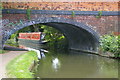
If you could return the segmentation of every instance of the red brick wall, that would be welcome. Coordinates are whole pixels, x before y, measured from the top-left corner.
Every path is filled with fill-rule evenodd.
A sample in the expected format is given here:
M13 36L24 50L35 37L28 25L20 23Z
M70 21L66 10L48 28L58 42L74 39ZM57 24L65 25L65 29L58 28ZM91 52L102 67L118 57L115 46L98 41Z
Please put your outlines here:
M71 10L86 11L118 11L118 2L18 2L20 3L12 2L5 2L4 1L3 6L5 9L11 9L9 8L14 9L28 9L28 8L36 10Z

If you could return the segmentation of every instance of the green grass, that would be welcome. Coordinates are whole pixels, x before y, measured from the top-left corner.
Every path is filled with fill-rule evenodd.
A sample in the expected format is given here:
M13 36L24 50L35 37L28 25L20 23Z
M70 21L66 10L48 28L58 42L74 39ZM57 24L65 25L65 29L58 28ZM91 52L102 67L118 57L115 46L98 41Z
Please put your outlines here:
M29 68L34 61L34 60L37 61L37 53L33 51L29 51L29 52L23 54L17 57L10 62L8 64L6 67L8 77L13 78L33 78L34 77L33 74L35 73L30 72Z
M3 54L9 52L5 50L0 50L0 54Z
M6 45L12 46L15 47L19 47L19 44L17 42L16 43L14 39L8 39L5 44Z

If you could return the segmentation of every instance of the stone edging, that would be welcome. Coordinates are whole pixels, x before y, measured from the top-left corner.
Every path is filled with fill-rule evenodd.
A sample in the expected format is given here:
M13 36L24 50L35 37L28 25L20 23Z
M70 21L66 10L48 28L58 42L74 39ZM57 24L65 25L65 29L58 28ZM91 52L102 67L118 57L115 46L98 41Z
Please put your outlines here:
M119 59L114 57L113 56L101 54L98 54L99 51L97 52L86 50L81 50L73 49L69 49L71 50L81 52L83 52L87 54L92 54L97 55L103 57L115 59Z
M31 10L31 14L41 14L54 15L72 15L72 13L73 11L57 10ZM20 9L3 9L2 12L2 14L25 14L28 12L26 10ZM75 11L74 10L75 15L81 15L85 16L90 15L94 15L94 16L98 15L99 11ZM120 11L102 11L102 16L116 16L120 15L120 13L119 15Z

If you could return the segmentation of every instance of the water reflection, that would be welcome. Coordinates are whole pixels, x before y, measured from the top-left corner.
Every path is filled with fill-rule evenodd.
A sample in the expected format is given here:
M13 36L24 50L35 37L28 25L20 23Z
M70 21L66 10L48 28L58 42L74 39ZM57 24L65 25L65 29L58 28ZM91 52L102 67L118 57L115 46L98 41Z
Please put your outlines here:
M118 61L113 59L106 58L95 55L88 54L84 53L76 52L58 53L48 52L50 53L46 53L46 58L45 58L41 60L40 61L40 65L38 66L38 70L35 75L36 77L47 78L118 78Z
M59 71L58 70L60 67L60 62L58 58L56 58L52 60L52 66L55 71Z

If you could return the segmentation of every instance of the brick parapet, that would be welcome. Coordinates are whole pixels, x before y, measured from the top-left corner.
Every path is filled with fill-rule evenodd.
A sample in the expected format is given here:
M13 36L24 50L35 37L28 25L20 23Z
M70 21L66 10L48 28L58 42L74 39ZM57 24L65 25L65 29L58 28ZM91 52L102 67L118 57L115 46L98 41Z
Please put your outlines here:
M41 10L69 10L84 11L118 11L118 9L120 5L119 4L118 6L119 2L3 2L3 5L4 9L26 9Z

